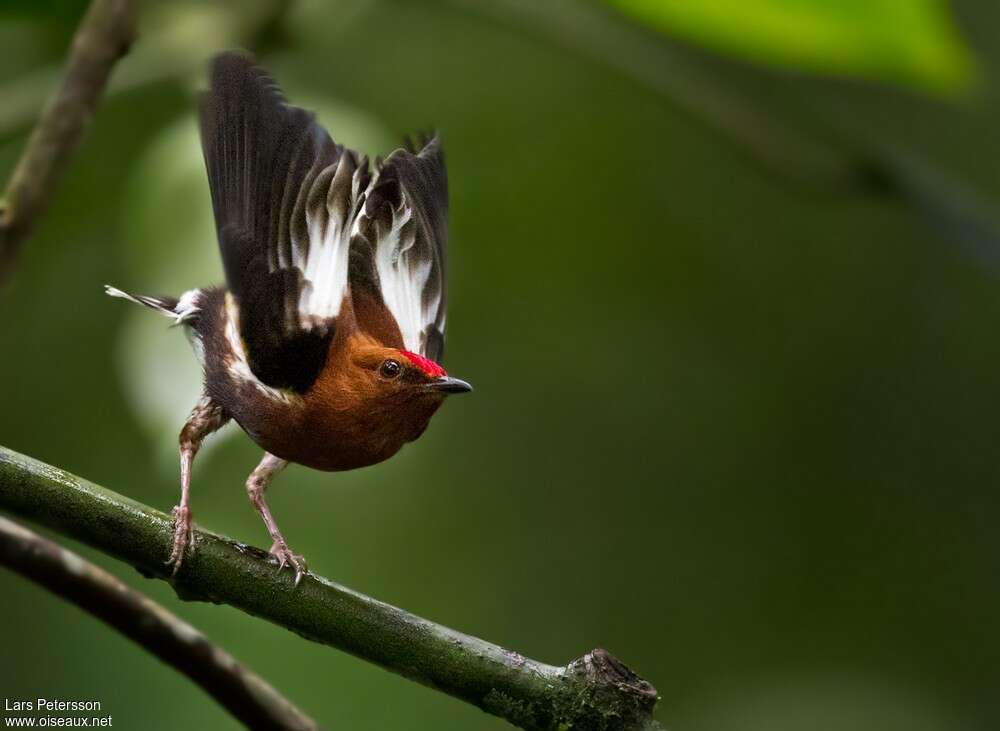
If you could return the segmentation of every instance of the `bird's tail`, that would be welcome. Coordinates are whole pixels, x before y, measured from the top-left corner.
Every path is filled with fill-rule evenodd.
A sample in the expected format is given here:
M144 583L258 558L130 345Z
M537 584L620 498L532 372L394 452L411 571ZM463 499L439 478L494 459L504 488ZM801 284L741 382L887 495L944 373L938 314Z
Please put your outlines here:
M198 298L201 290L193 290L185 293L180 297L139 295L124 291L109 285L105 285L105 293L110 296L121 298L146 306L174 320L178 324L192 321L200 310L198 306Z

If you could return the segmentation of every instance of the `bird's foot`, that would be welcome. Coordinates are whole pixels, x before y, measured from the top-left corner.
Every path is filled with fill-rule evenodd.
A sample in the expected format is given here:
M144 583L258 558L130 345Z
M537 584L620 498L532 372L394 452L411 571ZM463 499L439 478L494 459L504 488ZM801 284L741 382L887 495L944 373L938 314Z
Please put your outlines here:
M284 539L279 539L274 541L269 552L278 560L278 568L280 572L286 565L292 567L295 571L295 584L297 587L302 577L308 570L305 559L300 555L294 554L289 548Z
M173 548L166 564L172 567L172 575L176 576L183 562L186 553L190 551L193 544L192 527L192 516L189 508L178 505L174 507L172 513L174 520Z

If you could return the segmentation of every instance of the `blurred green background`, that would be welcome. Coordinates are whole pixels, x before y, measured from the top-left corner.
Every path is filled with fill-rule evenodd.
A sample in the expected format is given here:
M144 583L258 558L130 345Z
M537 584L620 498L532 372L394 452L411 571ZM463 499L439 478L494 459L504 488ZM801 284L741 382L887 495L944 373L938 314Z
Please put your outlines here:
M0 442L167 511L178 498L175 434L198 394L198 370L181 333L151 314L100 294L105 282L145 292L173 292L221 280L193 112L205 58L224 47L252 46L296 102L317 109L336 140L386 153L405 132L437 126L445 141L451 185L450 313L446 366L476 386L475 394L446 404L423 438L383 465L342 475L292 467L276 481L270 503L292 545L321 574L432 619L556 664L605 646L660 689L659 721L674 731L878 730L934 731L1000 729L1000 544L996 413L1000 397L1000 242L987 215L1000 196L1000 6L993 2L744 2L738 14L719 13L720 3L339 0L284 3L147 3L142 32L0 301ZM102 625L11 574L0 574L0 696L99 699L119 729L234 728L238 725L193 686ZM180 602L167 585L81 549L209 634L330 729L502 729L506 725L480 711L227 607ZM83 2L4 2L0 18L0 173L12 169L39 103L52 86ZM192 501L198 523L258 545L268 542L242 486L260 451L232 426L196 462Z

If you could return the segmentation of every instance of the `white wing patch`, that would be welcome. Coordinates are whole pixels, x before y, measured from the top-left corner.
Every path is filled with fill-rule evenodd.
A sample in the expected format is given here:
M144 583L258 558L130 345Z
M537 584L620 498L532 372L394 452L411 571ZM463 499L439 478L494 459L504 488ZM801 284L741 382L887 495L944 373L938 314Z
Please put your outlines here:
M425 302L424 291L432 272L433 261L425 255L419 256L414 248L416 233L414 214L404 193L402 204L393 211L393 221L390 229L376 244L375 260L383 301L397 322L406 349L416 353L426 353L426 326L434 322L441 303L440 292ZM374 187L378 179L373 179L370 187Z
M373 270L383 302L398 325L406 350L426 354L431 330L439 339L443 334L443 281L431 282L432 278L441 278L443 263L433 225L424 220L425 213L418 207L429 205L406 185L420 174L408 159L378 165L371 171L366 160L345 149L334 163L314 172L302 184L289 222L290 256L279 246L277 260L272 263L271 270L293 268L302 274L296 300L288 302L285 316L291 329L307 331L325 327L340 314L341 305L349 289L352 241L359 237L371 246ZM401 174L398 166L409 165Z
M301 289L298 307L302 326L309 330L315 322L337 317L347 284L347 268L349 249L349 230L336 218L330 216L325 223L316 216L309 215L308 220L309 249L305 257L300 254L295 254L293 264L302 272L305 280Z
M301 271L305 280L301 289L298 305L301 326L307 330L338 315L348 284L348 263L351 237L355 229L357 202L365 193L360 188L364 169L359 167L351 174L349 195L344 196L348 174L353 162L345 153L335 166L331 166L319 174L309 197L322 194L321 204L306 211L307 246L293 238L293 250L292 265ZM333 177L324 183L319 182L324 174L333 171ZM329 185L329 192L316 189Z

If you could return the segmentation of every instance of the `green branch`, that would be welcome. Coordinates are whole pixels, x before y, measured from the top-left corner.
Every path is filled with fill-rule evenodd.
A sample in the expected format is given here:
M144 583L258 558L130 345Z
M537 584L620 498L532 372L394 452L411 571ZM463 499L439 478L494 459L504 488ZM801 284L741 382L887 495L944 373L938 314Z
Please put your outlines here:
M547 665L471 636L449 629L311 574L295 588L291 572L279 572L267 552L200 529L195 532L196 551L171 583L182 598L224 603L282 626L310 640L330 645L469 703L525 729L658 729L651 716L657 699L657 690L608 653L597 649L563 667ZM0 508L46 526L133 565L148 576L167 580L169 573L164 562L172 543L172 521L167 515L49 465L0 447Z

